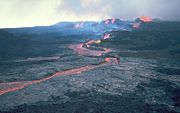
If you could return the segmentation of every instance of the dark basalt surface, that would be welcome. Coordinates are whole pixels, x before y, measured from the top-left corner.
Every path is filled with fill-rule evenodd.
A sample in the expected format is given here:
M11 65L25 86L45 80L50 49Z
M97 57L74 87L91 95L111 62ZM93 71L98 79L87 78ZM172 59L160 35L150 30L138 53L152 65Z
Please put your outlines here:
M70 36L62 36L59 34L40 35L22 34L17 36L5 30L0 30L0 82L5 82L29 80L34 80L42 78L60 70L65 70L85 66L91 64L97 64L103 61L104 56L120 56L120 64L114 64L108 65L91 70L82 73L69 76L60 76L38 84L34 84L23 89L8 93L0 96L0 113L176 113L180 112L180 61L179 57L180 39L180 22L154 22L152 23L145 23L138 29L131 31L111 31L111 38L102 41L98 46L110 48L114 51L100 57L95 57L79 56L72 50L68 48L68 44L75 44L80 42L84 42L89 38L80 35Z

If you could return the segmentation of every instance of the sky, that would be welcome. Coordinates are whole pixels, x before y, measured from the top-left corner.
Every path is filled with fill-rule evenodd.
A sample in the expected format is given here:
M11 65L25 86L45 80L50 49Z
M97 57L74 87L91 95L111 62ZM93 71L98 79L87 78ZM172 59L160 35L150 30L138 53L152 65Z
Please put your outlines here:
M145 16L149 16L153 18L160 18L164 20L175 21L180 21L180 0L0 0L0 28L5 28L24 27L33 26L50 25L54 24L58 22L67 21L96 21L105 19L110 18L133 19L134 19L143 15Z

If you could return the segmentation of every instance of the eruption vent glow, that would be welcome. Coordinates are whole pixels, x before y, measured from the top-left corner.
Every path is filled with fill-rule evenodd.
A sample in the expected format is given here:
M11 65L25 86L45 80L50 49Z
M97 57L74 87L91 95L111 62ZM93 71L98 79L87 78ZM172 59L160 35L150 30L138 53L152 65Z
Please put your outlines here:
M141 16L140 19L141 21L146 22L152 22L153 21L151 17L147 16Z

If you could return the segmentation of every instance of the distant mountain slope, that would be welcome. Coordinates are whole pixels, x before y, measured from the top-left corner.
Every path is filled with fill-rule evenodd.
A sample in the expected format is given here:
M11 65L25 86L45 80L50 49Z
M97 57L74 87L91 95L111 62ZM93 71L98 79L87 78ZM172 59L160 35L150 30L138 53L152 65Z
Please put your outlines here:
M15 34L10 33L2 29L0 29L0 60L7 59L9 60L15 58L15 59L19 57L34 57L45 56L49 56L60 53L64 53L62 52L67 50L65 48L61 49L61 45L66 46L66 45L74 43L82 39L81 37L77 36L70 37L66 36L62 36L58 34L51 34L33 35L23 34L19 36L18 36Z
M110 32L113 38L108 39L103 41L104 46L108 45L118 49L121 55L129 56L133 55L137 56L150 57L159 57L164 56L162 57L176 56L176 57L180 56L180 33L179 35L180 29L180 22L170 22L156 21L147 23L140 20L139 18L134 21L123 21L119 19L108 19L103 21L97 22L93 21L81 22L62 22L55 24L51 26L44 26L24 28L19 28L7 29L1 30L0 38L3 38L0 43L1 49L0 48L1 56L6 55L8 51L13 55L19 53L18 51L22 51L21 49L30 45L34 45L34 42L38 47L37 39L41 42L46 40L46 42L57 41L57 40L65 44L67 41L72 42L77 38L79 38L76 41L82 38L85 40L88 38L101 38L104 33ZM140 27L136 28L132 28L134 23L140 24ZM57 39L61 37L68 40L65 42L59 39ZM40 50L36 53L42 54ZM33 48L28 50L33 51ZM64 38L68 36L70 38Z
M153 22L149 23L143 23L140 27L139 29L134 30L130 32L125 32L119 31L111 32L113 38L108 39L103 41L104 46L110 46L117 49L118 50L120 55L130 56L134 56L148 57L150 58L155 57L153 58L160 57L177 57L177 59L180 55L180 22Z
M93 21L75 22L60 22L56 24L49 26L38 26L34 27L18 28L14 28L4 29L9 32L17 35L28 34L45 34L54 33L58 33L62 35L77 35L81 34L85 35L89 36L88 35L92 36L93 35L95 37L102 34L103 32L110 31L119 30L128 31L132 29L132 22L126 21L122 21L119 19L107 19L107 20L96 22L98 21Z

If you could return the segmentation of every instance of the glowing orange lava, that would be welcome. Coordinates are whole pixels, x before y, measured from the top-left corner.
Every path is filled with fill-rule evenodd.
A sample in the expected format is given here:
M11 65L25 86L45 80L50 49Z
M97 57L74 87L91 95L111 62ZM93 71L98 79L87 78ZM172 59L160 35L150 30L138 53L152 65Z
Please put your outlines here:
M83 48L83 43L79 43L81 44L71 45L68 47L72 49L75 51L80 55L85 56L101 56L106 53L110 52L112 50L105 48L101 48L105 51L96 50L92 50L85 48ZM93 40L89 41L90 44L90 42L93 43L91 41ZM95 43L94 40L93 42Z
M39 80L27 81L14 82L4 83L0 83L0 87L4 87L0 89L0 95L10 92L11 92L22 89L33 84L35 84L43 82L56 77L61 76L65 76L69 75L78 74L83 72L86 71L99 67L103 66L109 63L116 63L117 61L115 62L113 58L112 59L110 58L105 58L105 62L103 62L98 65L90 65L78 68L68 70L64 71L60 71L50 76ZM111 49L104 48L104 51L88 50L90 49L84 48L83 47L83 43L75 45L70 45L69 48L73 49L75 51L80 55L87 55L98 56L102 56L102 54L107 53L111 51ZM93 43L93 39L92 41L88 41L92 43Z
M94 41L94 43L99 44L101 43L101 40L98 40Z
M118 62L117 58L108 58L108 57L104 59L106 62L115 64L119 64L119 60Z
M141 21L146 22L152 22L153 21L151 17L147 16L141 16L140 19Z
M29 86L33 84L37 84L51 79L60 76L67 76L77 74L79 74L86 71L96 68L104 66L108 64L112 64L113 63L117 64L119 63L118 58L105 58L104 61L96 65L89 65L77 68L67 70L63 71L60 71L54 74L44 78L38 80L26 81L12 82L4 83L0 83L0 95L4 95L3 94L19 90ZM111 52L113 50L106 48L104 48L100 47L104 50L92 50L83 47L84 43L79 43L81 44L71 45L68 47L70 48L77 52L77 54L81 55L96 56L102 56L103 54ZM100 40L89 40L89 41L84 44L91 46L90 45L90 44L95 43L99 43L102 41ZM105 39L110 37L110 34L106 34L105 37ZM83 24L80 24L80 26L83 26Z
M56 77L61 76L66 76L70 75L79 74L85 71L86 71L99 67L103 66L107 63L102 63L98 65L90 65L78 68L68 70L64 71L60 71L48 77L38 80L29 81L23 82L19 81L21 82L16 82L15 84L11 84L11 81L10 83L6 83L7 85L8 86L4 86L0 84L0 87L3 87L3 88L0 89L0 95L11 92L19 90L31 85L34 84L40 83Z

